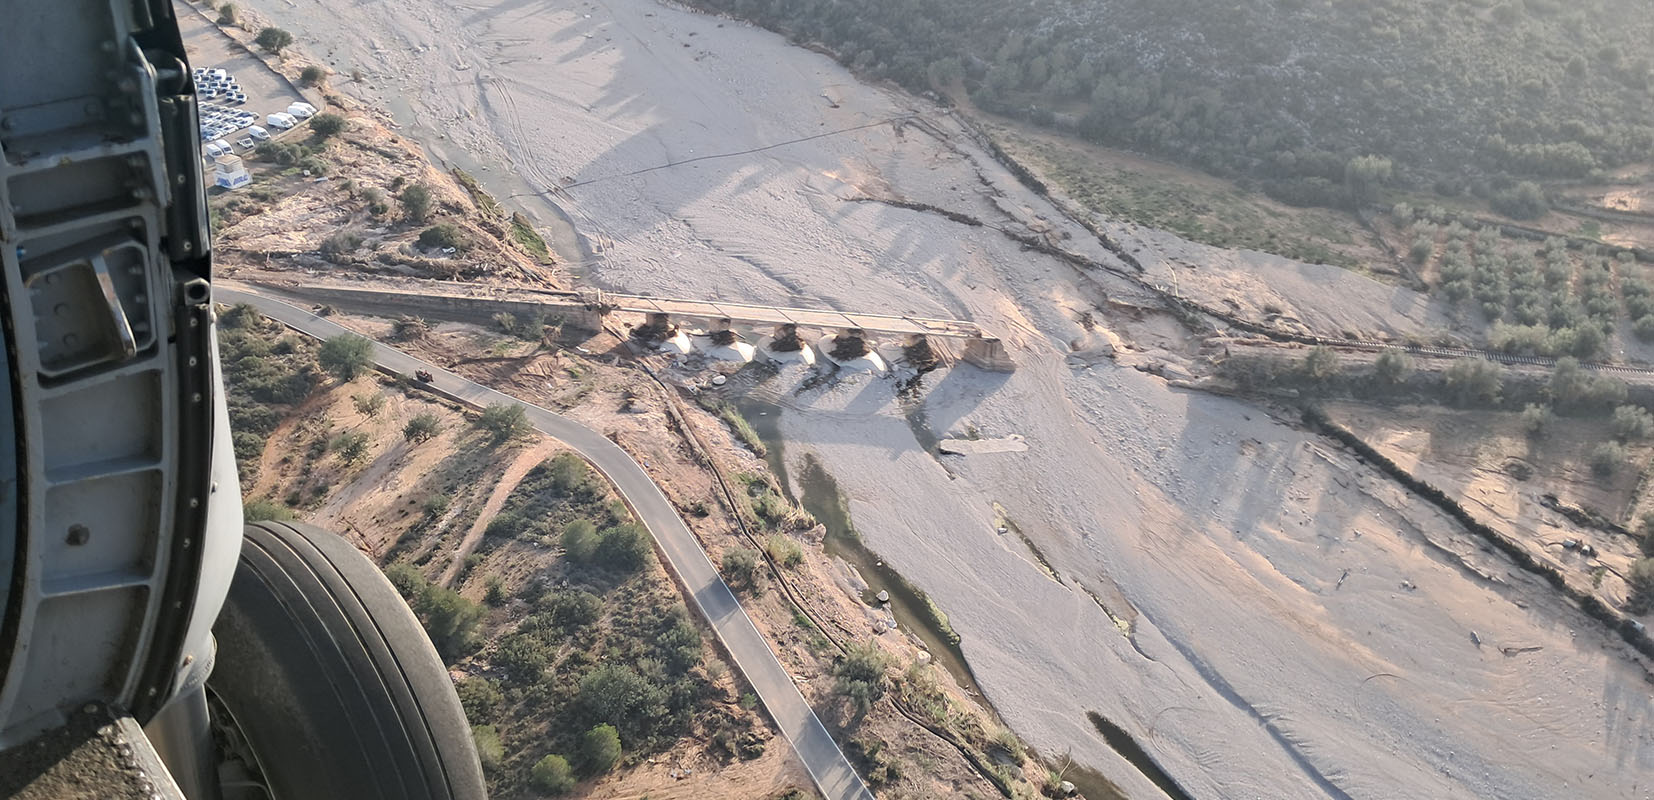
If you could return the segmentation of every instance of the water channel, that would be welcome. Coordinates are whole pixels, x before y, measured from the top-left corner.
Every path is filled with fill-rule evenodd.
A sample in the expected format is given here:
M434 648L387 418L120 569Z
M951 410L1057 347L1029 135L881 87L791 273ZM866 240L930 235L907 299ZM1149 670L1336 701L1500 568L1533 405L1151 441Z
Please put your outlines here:
M957 643L931 611L932 605L924 593L866 547L854 528L845 501L834 478L811 456L795 478L786 470L785 445L779 423L784 407L748 396L734 403L739 411L755 429L767 448L766 462L781 484L784 493L826 527L824 546L829 555L841 558L854 567L868 586L861 599L871 606L881 605L876 598L881 591L889 593L888 607L901 629L918 637L937 664L941 666L967 691L979 697L981 693Z

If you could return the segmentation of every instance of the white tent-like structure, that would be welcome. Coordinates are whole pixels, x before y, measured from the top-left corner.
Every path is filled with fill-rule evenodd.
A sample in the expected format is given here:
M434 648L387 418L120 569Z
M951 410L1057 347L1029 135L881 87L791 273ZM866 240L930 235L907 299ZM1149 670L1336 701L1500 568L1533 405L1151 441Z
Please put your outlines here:
M223 188L233 190L250 183L250 177L240 157L232 154L228 154L215 157L214 184Z

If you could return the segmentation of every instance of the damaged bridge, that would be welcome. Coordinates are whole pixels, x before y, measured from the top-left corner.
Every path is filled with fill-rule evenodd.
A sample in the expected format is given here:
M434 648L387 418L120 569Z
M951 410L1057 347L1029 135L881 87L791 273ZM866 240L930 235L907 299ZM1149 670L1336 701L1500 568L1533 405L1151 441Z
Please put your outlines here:
M718 334L742 326L762 332L780 349L787 349L786 342L798 342L805 331L820 331L828 336L821 341L891 337L910 347L921 344L943 360L956 359L985 370L1010 371L1015 367L1001 341L973 322L923 317L621 294L597 291L567 291L527 288L508 288L449 282L423 281L392 284L368 284L309 279L303 283L260 282L261 287L313 303L333 305L379 315L413 315L483 322L501 311L523 316L544 315L558 318L562 323L596 331L614 323L633 330L666 331L688 328Z

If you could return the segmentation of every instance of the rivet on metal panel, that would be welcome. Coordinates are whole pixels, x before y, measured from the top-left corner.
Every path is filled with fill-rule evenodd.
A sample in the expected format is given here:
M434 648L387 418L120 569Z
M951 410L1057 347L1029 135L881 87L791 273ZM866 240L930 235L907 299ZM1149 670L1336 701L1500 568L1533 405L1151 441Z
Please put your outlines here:
M78 546L85 545L89 540L90 531L86 526L79 524L73 524L68 529L66 539L67 544L74 546Z

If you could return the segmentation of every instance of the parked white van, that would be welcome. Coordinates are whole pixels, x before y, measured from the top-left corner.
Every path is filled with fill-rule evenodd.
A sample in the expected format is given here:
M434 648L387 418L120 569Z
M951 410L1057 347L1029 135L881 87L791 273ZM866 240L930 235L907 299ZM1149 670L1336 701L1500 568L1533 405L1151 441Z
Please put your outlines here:
M278 112L267 115L266 121L269 126L280 129L288 129L293 127L298 122L293 115L286 113Z
M287 108L287 113L299 119L306 119L312 116L316 113L316 109L310 104L302 102L294 102Z
M208 156L215 158L224 154L224 150L215 142L207 142L204 149Z
M253 139L260 141L264 141L269 139L269 133L265 128L256 125L249 127L248 132Z

